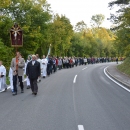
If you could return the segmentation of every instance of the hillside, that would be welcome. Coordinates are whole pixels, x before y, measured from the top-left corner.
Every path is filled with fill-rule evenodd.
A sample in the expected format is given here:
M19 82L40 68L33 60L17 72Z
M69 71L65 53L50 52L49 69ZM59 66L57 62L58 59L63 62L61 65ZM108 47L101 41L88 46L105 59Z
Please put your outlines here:
M130 76L130 57L129 57L127 58L126 58L124 62L121 64L117 66L117 69L124 73L125 73L125 74Z

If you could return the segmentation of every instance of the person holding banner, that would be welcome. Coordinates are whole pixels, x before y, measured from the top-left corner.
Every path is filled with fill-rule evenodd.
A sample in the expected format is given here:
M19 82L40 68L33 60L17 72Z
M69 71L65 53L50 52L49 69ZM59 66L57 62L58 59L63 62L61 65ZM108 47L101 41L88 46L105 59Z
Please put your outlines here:
M2 61L0 61L0 90L2 90L6 91L7 90L6 79L6 68L2 65Z
M23 78L22 80L23 76L23 69L25 65L25 61L23 57L22 59L20 52L16 52L16 57L12 59L11 64L11 68L13 71L13 92L14 90L13 95L17 95L17 77L19 80L21 89L21 93L24 93Z

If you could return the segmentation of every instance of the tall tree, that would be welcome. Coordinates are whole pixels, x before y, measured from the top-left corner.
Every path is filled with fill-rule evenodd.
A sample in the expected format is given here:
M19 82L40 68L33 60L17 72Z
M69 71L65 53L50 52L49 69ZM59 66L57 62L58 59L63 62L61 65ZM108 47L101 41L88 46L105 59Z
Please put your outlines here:
M75 31L80 32L81 32L87 29L87 24L83 21L78 22L75 26Z
M105 17L103 14L95 14L97 15L93 15L91 18L91 20L92 26L97 27L99 28L103 21L104 21Z

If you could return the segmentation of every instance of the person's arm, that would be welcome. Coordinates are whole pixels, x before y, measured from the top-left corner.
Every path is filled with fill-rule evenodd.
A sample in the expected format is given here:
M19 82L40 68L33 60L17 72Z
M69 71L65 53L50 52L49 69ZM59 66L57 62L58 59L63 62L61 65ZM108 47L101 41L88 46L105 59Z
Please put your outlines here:
M14 71L12 72L16 71L16 68L14 64L14 59L12 59L11 64L11 69Z
M39 61L38 63L38 77L42 76L41 75L41 69Z
M22 58L20 62L18 62L18 67L22 68L25 67L25 62L23 58Z
M28 62L26 69L26 75L29 76L29 64Z

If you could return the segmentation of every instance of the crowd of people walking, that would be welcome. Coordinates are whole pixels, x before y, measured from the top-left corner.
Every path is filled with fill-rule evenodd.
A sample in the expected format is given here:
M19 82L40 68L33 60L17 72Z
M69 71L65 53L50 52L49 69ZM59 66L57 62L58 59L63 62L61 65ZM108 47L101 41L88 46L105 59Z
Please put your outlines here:
M49 55L46 57L44 54L41 59L40 59L38 54L34 55L28 55L26 62L25 59L22 57L20 52L16 52L16 57L12 58L11 64L9 72L10 83L10 87L12 91L12 95L17 95L18 87L19 84L21 91L21 93L24 93L24 87L23 82L26 75L26 88L29 89L31 88L32 92L33 95L37 95L38 91L38 87L37 83L41 81L41 78L46 78L46 76L50 76L50 74L54 73L58 70L72 68L75 66L82 65L102 63L108 62L115 61L117 62L118 58L99 58L91 57L93 58L79 57L63 57L65 58L59 57L53 57ZM2 66L2 61L0 61L0 90L2 90L7 91L6 78L6 69L3 64ZM121 62L123 59L124 58L120 58Z

